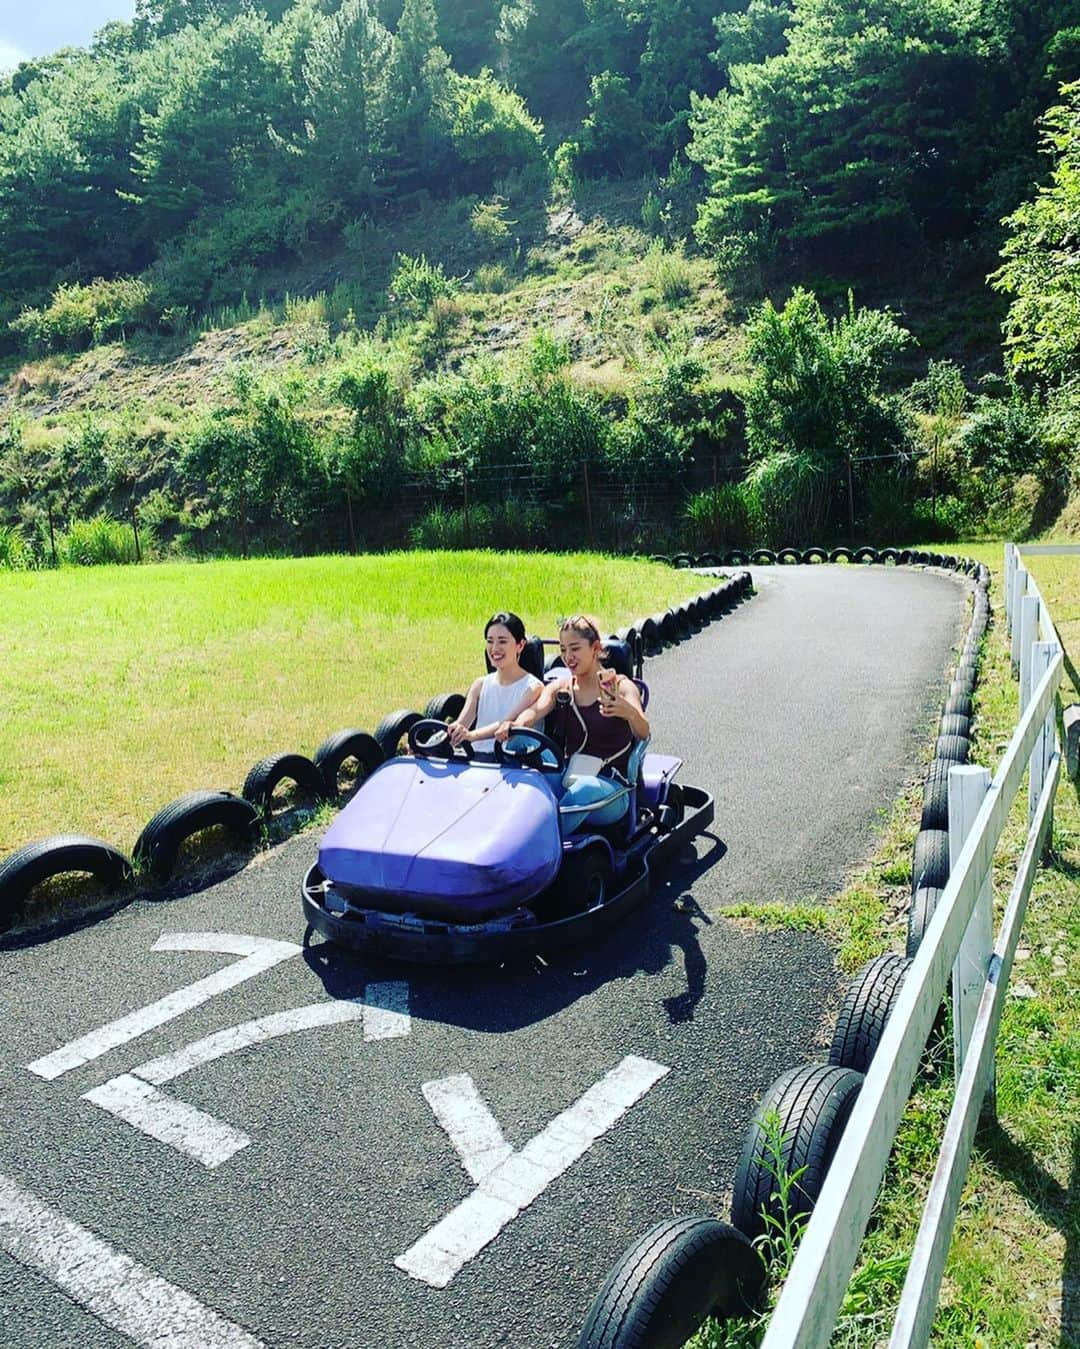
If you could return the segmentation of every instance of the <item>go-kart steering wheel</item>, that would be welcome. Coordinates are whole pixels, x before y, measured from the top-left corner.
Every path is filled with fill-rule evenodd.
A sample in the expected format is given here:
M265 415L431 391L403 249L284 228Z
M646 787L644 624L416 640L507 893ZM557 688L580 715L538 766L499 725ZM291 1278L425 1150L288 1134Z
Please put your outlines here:
M511 740L527 739L533 742L532 746L520 749L511 747L510 742L495 741L494 752L496 762L518 767L528 767L550 772L557 771L561 773L565 767L563 750L549 735L530 727L513 727L511 733ZM543 756L546 750L555 756L555 765L544 763Z
M415 723L408 731L408 744L410 752L416 757L427 758L437 757L446 759L463 758L471 760L474 756L471 743L465 741L456 747L451 744L447 723L433 718L425 718Z

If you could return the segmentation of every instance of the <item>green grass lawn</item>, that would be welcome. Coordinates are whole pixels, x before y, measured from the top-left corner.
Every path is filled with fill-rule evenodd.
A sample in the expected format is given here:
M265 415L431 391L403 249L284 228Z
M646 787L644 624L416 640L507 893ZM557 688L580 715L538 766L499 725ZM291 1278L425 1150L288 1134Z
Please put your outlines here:
M1063 774L1055 802L1053 853L1036 877L999 1032L997 1055L997 1123L976 1138L930 1344L949 1349L1066 1349L1080 1344L1077 1252L1080 1248L1080 1204L1077 1197L1080 1082L1080 904L1080 792ZM951 1101L952 1077L949 1065L937 1081L917 1081L907 1108L831 1349L876 1349L886 1343ZM882 950L904 951L911 857L922 800L921 782L896 803L876 856L828 906L839 967L848 973ZM1002 585L1002 546L994 544L955 544L948 551L986 561L993 571L993 623L983 647L972 758L995 772L1018 718L1017 687L1010 674ZM1048 603L1073 667L1080 653L1080 558L1033 557L1025 561ZM1020 793L995 860L994 894L999 922L1027 830L1025 786ZM761 1343L768 1314L751 1322L710 1323L691 1343L693 1349L748 1349ZM1080 700L1068 663L1060 697L1063 704Z
M590 555L511 555L475 551L180 564L0 574L0 778L0 856L31 839L62 832L89 832L128 850L152 812L175 796L196 788L239 788L253 762L283 749L310 754L327 734L348 725L372 730L384 714L400 707L422 708L436 692L464 689L483 668L483 623L492 612L506 607L522 614L529 631L553 637L559 616L586 609L612 630L707 588L702 578L659 565Z

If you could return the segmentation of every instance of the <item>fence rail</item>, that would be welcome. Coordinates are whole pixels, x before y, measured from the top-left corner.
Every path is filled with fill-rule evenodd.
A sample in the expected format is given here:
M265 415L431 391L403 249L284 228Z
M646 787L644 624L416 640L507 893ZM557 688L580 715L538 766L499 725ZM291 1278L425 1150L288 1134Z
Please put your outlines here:
M927 1344L978 1115L992 1095L993 1050L1012 961L1036 867L1048 833L1061 760L1056 738L1055 705L1063 667L1062 649L1047 608L1013 545L1007 546L1005 559L1007 620L1014 636L1014 663L1029 670L1028 693L1015 730L992 782L981 768L956 766L949 773L950 871L948 882L902 985L767 1330L762 1349L818 1349L829 1342L918 1066L951 970L954 994L954 1049L959 1080L893 1328L890 1349ZM991 949L993 856L1013 803L1028 772L1030 776L1029 833L995 946ZM1024 648L1018 595L1030 597L1027 626L1030 643Z

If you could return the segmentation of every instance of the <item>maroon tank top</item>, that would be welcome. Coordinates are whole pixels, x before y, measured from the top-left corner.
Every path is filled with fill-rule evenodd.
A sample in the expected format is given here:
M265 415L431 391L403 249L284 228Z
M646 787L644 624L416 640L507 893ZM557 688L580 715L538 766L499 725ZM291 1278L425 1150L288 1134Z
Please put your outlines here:
M553 730L555 737L562 745L567 756L580 752L591 754L604 760L605 764L625 775L634 741L629 725L623 718L602 716L599 700L584 706L576 704L572 696L567 704L556 703Z

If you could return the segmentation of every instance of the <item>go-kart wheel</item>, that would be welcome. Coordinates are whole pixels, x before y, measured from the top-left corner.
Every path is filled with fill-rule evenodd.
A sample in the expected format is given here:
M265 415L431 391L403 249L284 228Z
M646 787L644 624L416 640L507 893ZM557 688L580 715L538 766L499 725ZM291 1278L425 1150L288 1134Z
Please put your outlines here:
M681 785L677 783L671 783L668 788L665 800L659 809L659 825L662 832L668 833L681 824L685 814L685 801Z
M519 741L526 739L533 742L531 748L511 747L510 742L495 742L494 751L496 762L510 766L535 768L543 770L563 772L565 765L564 755L560 746L549 736L533 728L517 727L512 732L512 740ZM546 750L554 755L556 761L554 765L544 764L543 755Z
M419 758L441 758L449 760L459 756L471 760L474 756L471 744L466 741L455 747L451 742L447 723L434 718L425 718L412 725L408 732L408 744L410 753Z
M591 845L581 849L565 853L558 873L548 890L532 906L541 922L549 922L577 916L603 906L611 894L612 870L609 858L601 846Z

